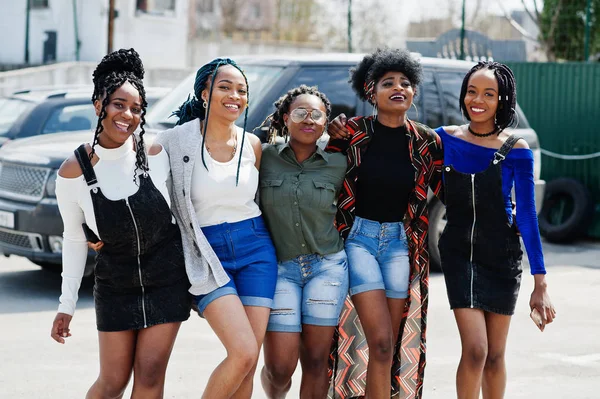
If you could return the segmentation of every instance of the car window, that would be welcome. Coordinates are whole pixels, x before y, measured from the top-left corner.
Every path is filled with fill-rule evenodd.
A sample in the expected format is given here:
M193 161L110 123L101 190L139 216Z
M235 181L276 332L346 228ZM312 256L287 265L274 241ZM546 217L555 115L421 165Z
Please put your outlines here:
M19 99L7 98L0 98L0 136L4 135L8 132L20 115L32 108L34 105L34 103L28 101L24 101Z
M417 98L419 109L419 120L433 129L444 125L441 99L438 90L432 71L425 71L423 75L423 81L419 89Z
M47 134L61 132L81 130L90 130L95 123L97 119L94 108L92 104L82 104L80 105L73 105L61 107L54 110L44 125L42 132L42 134Z
M459 100L462 84L465 74L461 72L438 72L437 75L443 94L441 98L446 115L445 125L461 125L467 122L466 120L462 115L459 104Z
M356 115L357 111L358 98L352 90L348 81L349 75L348 68L344 67L307 67L302 69L292 80L286 90L296 87L302 84L309 86L315 86L328 97L332 105L331 117L333 118L341 113L345 113L348 117L352 117Z

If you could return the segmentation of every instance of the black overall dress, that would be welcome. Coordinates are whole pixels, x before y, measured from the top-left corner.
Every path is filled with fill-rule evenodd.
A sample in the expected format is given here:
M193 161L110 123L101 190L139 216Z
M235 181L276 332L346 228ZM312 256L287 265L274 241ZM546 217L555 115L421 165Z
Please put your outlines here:
M514 312L521 281L522 270L521 266L522 252L516 223L509 223L502 191L502 176L501 163L514 146L519 137L513 135L509 137L503 145L495 154L488 168L481 172L473 174L462 173L456 170L450 165L444 165L443 171L446 207L447 224L439 241L440 257L451 308L475 308L490 312L511 316Z
M173 218L169 207L161 192L155 187L149 175L145 173L139 175L139 190L127 198L113 201L106 198L100 189L85 146L81 145L75 153L90 191L99 236L105 245L96 256L94 293L97 327L99 331L113 331L136 330L164 323L185 321L189 318L191 306L191 296L188 291L190 285L186 273L180 231Z

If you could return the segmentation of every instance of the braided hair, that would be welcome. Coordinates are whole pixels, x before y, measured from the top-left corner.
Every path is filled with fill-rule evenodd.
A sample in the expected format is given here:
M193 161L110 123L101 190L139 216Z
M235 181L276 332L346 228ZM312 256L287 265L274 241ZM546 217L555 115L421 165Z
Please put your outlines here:
M130 49L120 49L105 56L97 66L93 73L93 77L94 91L91 99L94 104L97 101L101 101L101 109L96 127L90 155L90 161L95 153L95 147L98 143L99 136L104 129L102 123L107 115L106 108L109 104L111 95L126 82L130 82L135 87L139 93L141 101L141 117L139 139L134 138L136 141L136 160L133 180L137 183L137 170L147 172L148 170L144 140L145 129L144 129L147 104L145 90L143 85L144 69L143 65L138 53L132 48Z
M516 79L511 69L507 66L501 63L490 61L479 61L466 75L462 83L461 91L459 99L461 111L467 120L471 120L464 102L470 78L476 72L485 68L493 71L498 83L499 93L499 101L496 116L495 125L498 130L498 134L508 127L516 124Z
M272 114L267 117L260 127L264 126L270 119L270 126L268 132L268 141L273 144L277 136L283 136L287 142L289 137L289 133L284 120L283 116L288 113L291 105L298 96L305 94L313 95L320 98L326 109L326 120L329 120L331 112L331 103L324 93L320 92L316 86L311 86L301 85L301 86L291 89L274 103L276 110Z
M202 148L204 148L205 141L208 124L208 116L210 112L211 103L214 84L218 70L221 66L230 65L236 68L241 73L245 80L248 100L249 102L249 87L246 75L236 62L228 58L217 58L202 66L197 72L194 84L194 96L188 96L188 99L172 114L179 118L176 125L180 125L197 118L205 122L203 131L201 131L202 139ZM238 185L240 165L245 138L246 127L249 107L247 106L245 112L244 119L242 140L239 152L239 156L236 177L236 186ZM208 87L210 87L206 109L205 109L201 100L201 93ZM205 160L204 149L201 153L201 157L204 167L208 170ZM210 79L210 86L208 85Z
M422 79L422 68L420 62L412 56L408 50L404 49L379 48L374 53L366 55L356 66L350 69L350 75L349 82L352 88L361 100L366 101L374 105L374 86L387 72L400 72L406 76L414 89L420 84Z

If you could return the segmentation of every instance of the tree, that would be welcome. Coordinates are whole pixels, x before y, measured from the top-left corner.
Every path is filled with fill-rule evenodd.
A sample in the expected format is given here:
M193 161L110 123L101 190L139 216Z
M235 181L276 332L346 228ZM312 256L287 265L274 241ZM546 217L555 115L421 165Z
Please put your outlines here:
M352 2L352 48L354 52L367 52L383 46L396 47L404 47L409 20L406 16L406 9L405 2L381 0L361 0ZM348 0L316 0L318 13L314 14L313 24L316 36L325 46L326 50L345 51L348 47L347 43L348 37L348 25L347 12Z
M550 60L558 59L577 61L584 60L585 29L587 0L545 0L543 9L539 16L540 38L545 47ZM589 39L590 43L590 53L592 54L600 52L600 30L598 26L600 22L600 0L591 0L590 20L591 28Z

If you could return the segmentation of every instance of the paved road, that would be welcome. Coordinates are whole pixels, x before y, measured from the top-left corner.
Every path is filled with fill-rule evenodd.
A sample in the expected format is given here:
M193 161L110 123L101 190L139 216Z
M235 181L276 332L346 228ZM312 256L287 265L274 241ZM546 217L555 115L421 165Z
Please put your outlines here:
M541 334L528 319L528 299L533 282L531 276L525 275L517 310L510 332L507 353L509 381L506 398L583 399L600 398L600 243L589 242L571 246L545 245L550 293L558 311L558 320ZM55 313L61 278L57 273L44 271L22 258L0 258L0 386L0 398L82 398L99 371L91 283L84 281L76 314L72 326L73 336L64 347L49 339L49 330ZM182 326L167 375L166 398L198 398L211 371L225 354L206 322L194 316ZM424 390L426 399L446 399L454 397L454 377L460 350L458 335L452 314L448 309L443 278L435 274L431 279L428 339L428 362ZM298 372L289 398L298 397ZM265 398L258 384L253 398Z

